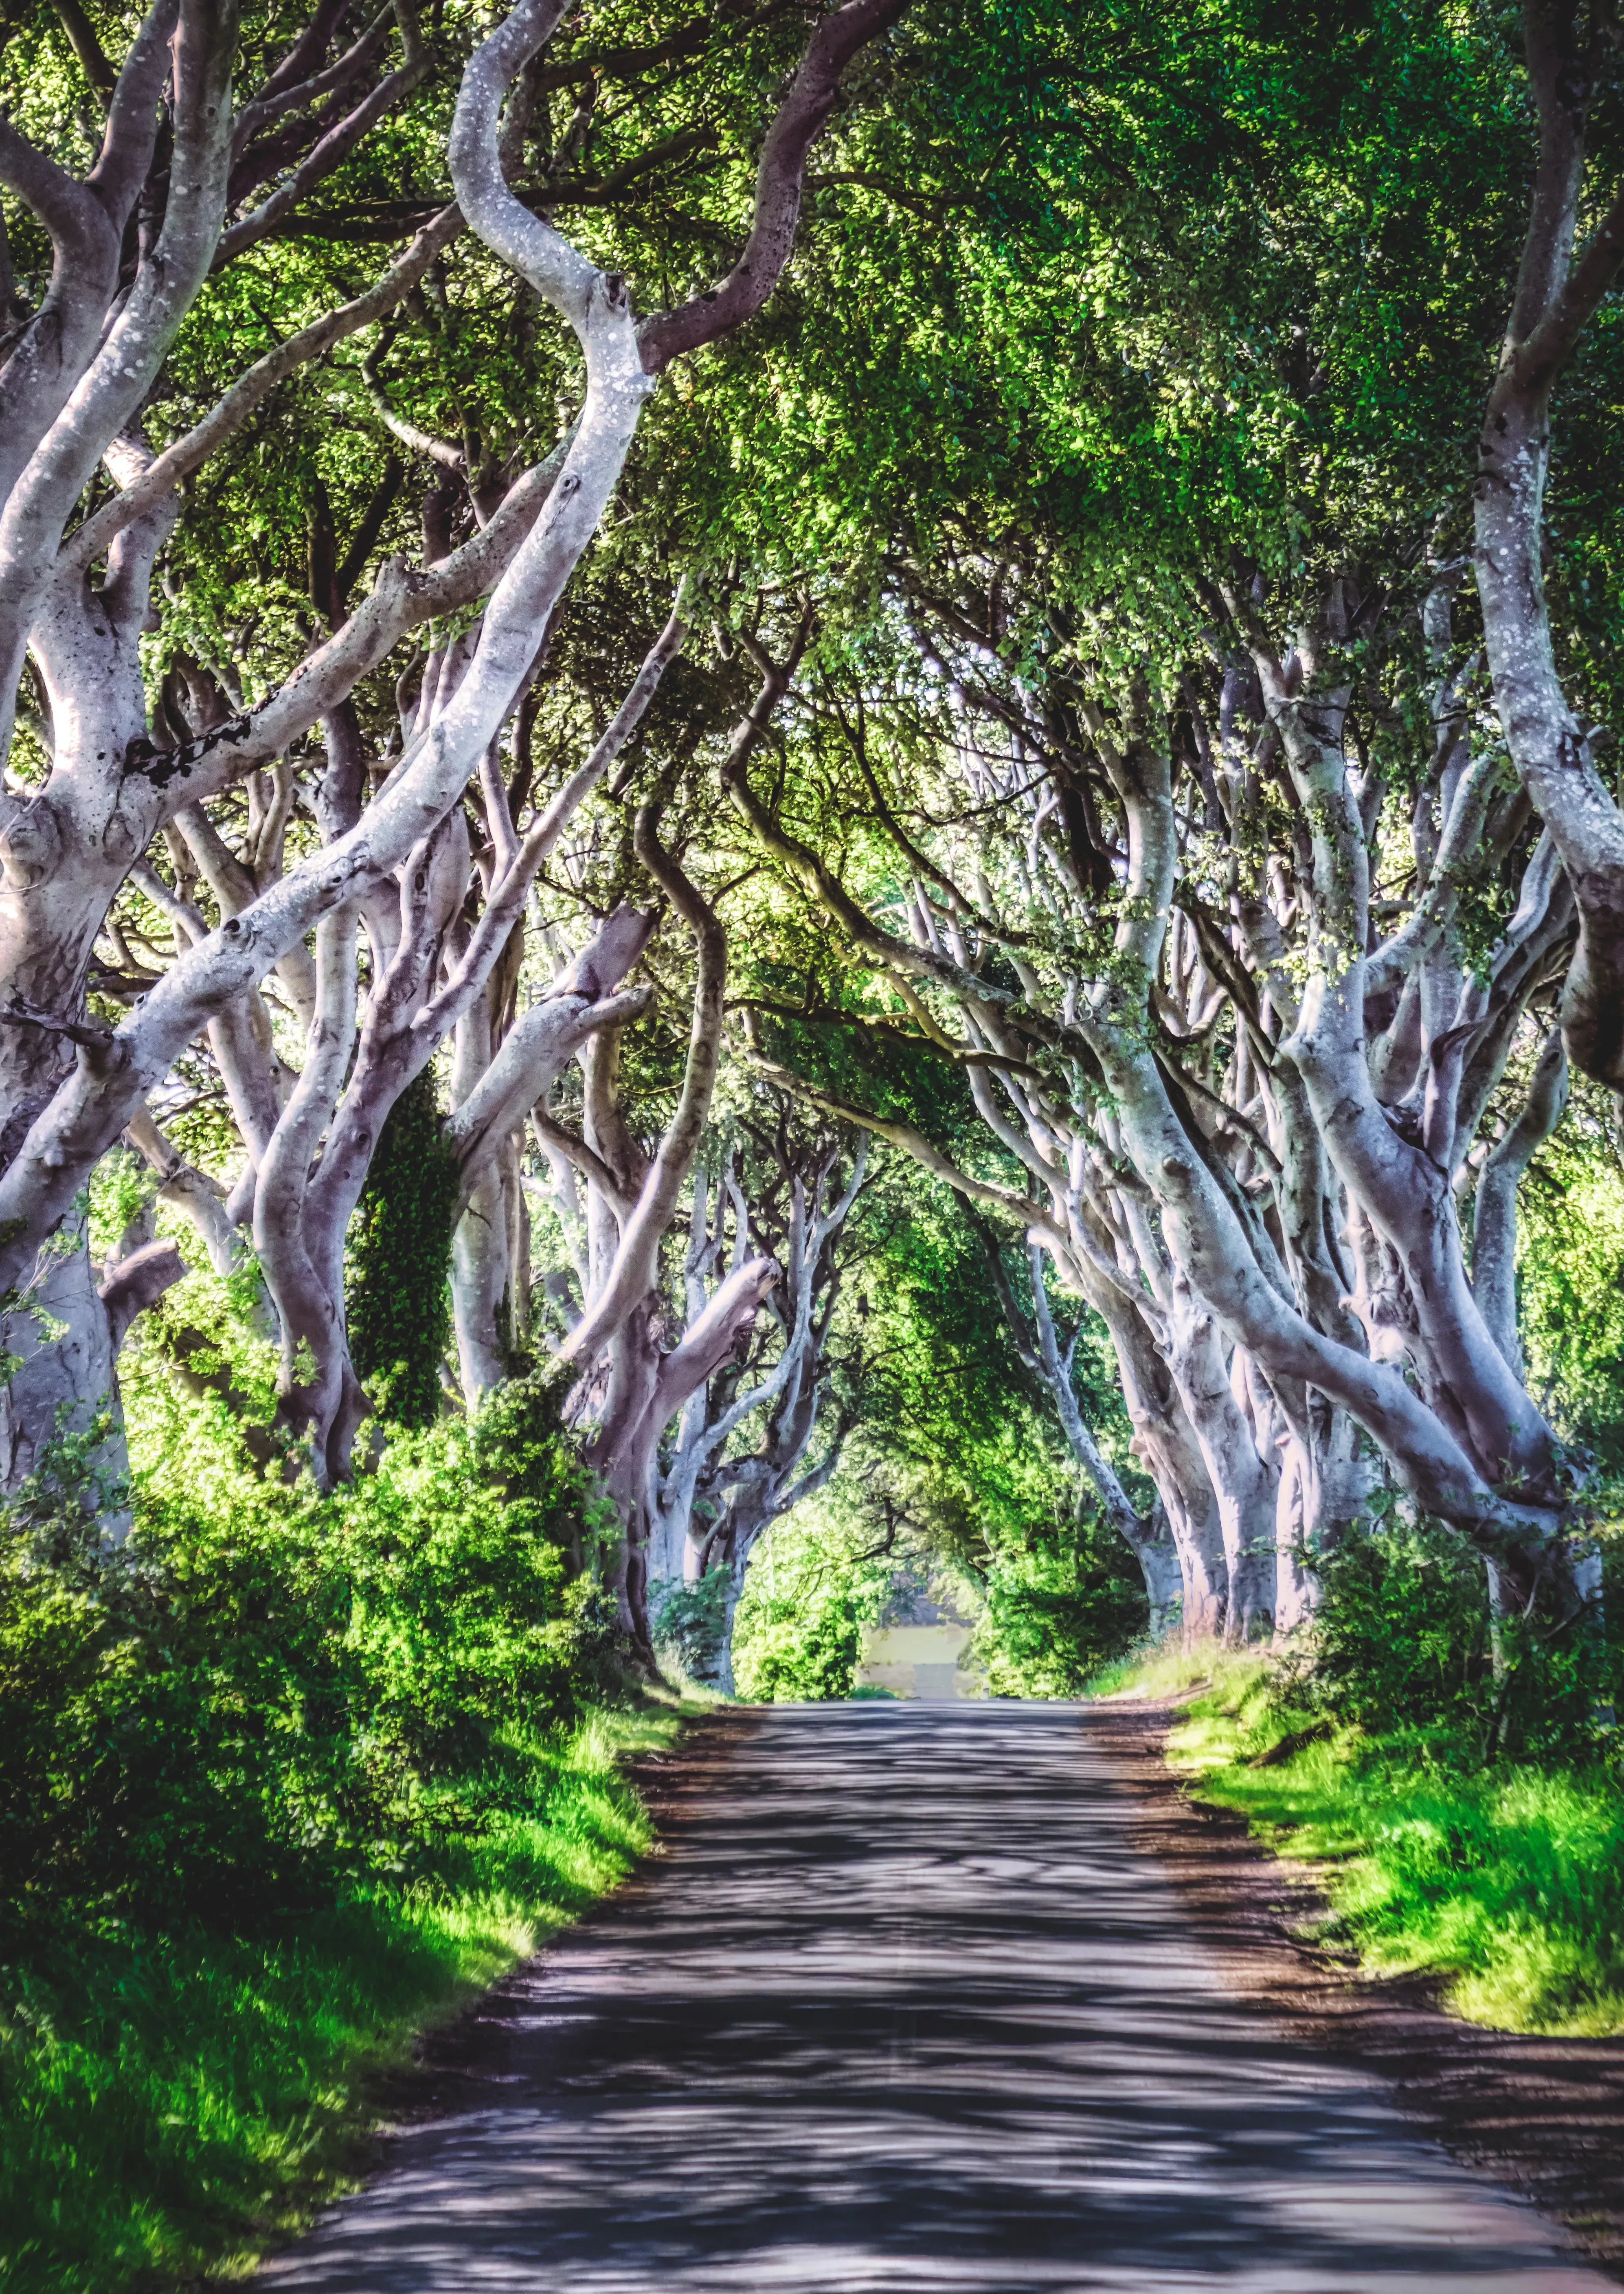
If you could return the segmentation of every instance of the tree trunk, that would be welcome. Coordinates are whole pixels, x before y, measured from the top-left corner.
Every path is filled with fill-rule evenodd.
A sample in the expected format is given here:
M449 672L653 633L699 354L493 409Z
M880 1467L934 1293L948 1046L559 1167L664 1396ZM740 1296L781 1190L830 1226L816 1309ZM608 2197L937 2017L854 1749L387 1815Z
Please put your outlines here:
M10 1373L0 1384L0 1460L7 1490L14 1491L48 1464L56 1444L89 1436L105 1418L103 1437L91 1446L86 1463L110 1489L121 1488L126 1468L123 1427L114 1387L114 1347L86 1238L87 1213L82 1208L65 1223L38 1259L31 1278L6 1305L0 1323L0 1340ZM118 1540L127 1532L129 1517L120 1496L102 1518L109 1534Z

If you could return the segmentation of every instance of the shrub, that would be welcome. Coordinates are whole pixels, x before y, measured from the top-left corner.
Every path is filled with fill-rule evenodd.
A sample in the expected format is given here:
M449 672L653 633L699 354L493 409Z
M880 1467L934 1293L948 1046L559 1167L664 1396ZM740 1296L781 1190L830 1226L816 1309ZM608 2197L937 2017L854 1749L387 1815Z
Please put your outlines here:
M994 1548L984 1566L983 1607L971 1643L970 1659L985 1672L991 1694L1024 1696L1070 1696L1081 1693L1101 1665L1128 1651L1147 1631L1149 1612L1137 1566L1114 1533L1091 1517L1076 1527L1041 1525L1022 1542Z
M1481 1558L1459 1533L1434 1522L1392 1515L1349 1532L1337 1550L1315 1565L1321 1590L1309 1682L1314 1702L1352 1725L1378 1730L1400 1725L1482 1733L1491 1674L1486 1575Z
M332 1496L254 1472L221 1405L172 1414L171 1440L135 1486L135 1532L122 1551L102 1553L85 1502L82 1464L69 1450L0 1517L0 1692L6 1719L0 1767L0 1884L6 1919L27 1928L63 1916L247 1929L322 1901L363 1871L430 1872L451 1848L527 1802L530 1735L572 1718L613 1665L613 1605L578 1564L598 1537L591 1501L545 1393L504 1395L489 1416L396 1437L376 1469Z
M1576 1620L1537 1603L1531 1615L1508 1616L1500 1625L1500 1666L1496 1668L1486 1571L1481 1556L1459 1531L1393 1508L1351 1532L1334 1552L1315 1563L1322 1592L1309 1649L1280 1672L1276 1696L1286 1705L1312 1709L1374 1735L1409 1731L1425 1737L1435 1751L1475 1766L1504 1755L1565 1762L1594 1753L1598 1708L1609 1695L1612 1659L1594 1621Z
M819 1589L808 1598L768 1599L760 1604L748 1644L735 1648L735 1675L741 1695L754 1702L840 1700L851 1695L861 1652L862 1618L858 1598L848 1586L835 1585Z
M559 1426L556 1391L541 1379L501 1388L481 1416L396 1436L375 1468L332 1496L276 1473L282 1460L231 1411L273 1407L265 1358L201 1285L188 1343L219 1365L215 1388L188 1403L139 1346L121 1365L133 1435L134 1533L122 1552L105 1554L95 1537L100 1428L59 1444L49 1468L0 1514L0 2216L6 2222L0 2277L24 2294L140 2294L217 2270L235 2278L276 2228L291 2228L352 2164L379 2065L401 2060L414 2031L621 1875L648 1835L635 1794L614 1773L614 1747L669 1734L669 1724L586 1710L586 1701L618 1683L613 1604L595 1580L604 1519Z
M1445 1738L1419 1727L1337 1726L1330 1713L1303 1728L1302 1709L1285 1709L1268 1658L1211 1655L1212 1683L1170 1737L1170 1759L1195 1777L1198 1796L1244 1813L1255 1831L1315 1871L1331 1908L1316 1936L1355 1948L1372 1972L1430 1971L1443 1980L1448 2005L1469 2018L1510 2030L1599 2034L1624 2030L1624 1825L1615 1768L1596 1761L1564 1767L1527 1759L1478 1764L1470 1738ZM1159 1688L1153 1666L1139 1675L1142 1685Z
M691 1682L714 1679L719 1668L731 1577L727 1568L713 1569L694 1583L679 1582L664 1588L653 1618L653 1633L657 1652L669 1658Z

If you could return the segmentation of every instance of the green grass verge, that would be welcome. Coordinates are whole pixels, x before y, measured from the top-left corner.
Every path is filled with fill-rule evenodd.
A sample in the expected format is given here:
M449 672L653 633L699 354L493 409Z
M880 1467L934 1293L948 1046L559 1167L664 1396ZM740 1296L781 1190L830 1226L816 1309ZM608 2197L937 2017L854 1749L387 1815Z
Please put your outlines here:
M597 1712L575 1731L532 1747L543 1783L534 1816L512 1820L468 1849L456 1888L400 1890L375 1884L288 1936L254 1942L208 1937L63 1937L48 1966L7 1971L0 2048L0 2285L14 2294L127 2294L215 2277L243 2279L266 2248L297 2228L357 2174L379 2074L408 2058L414 2036L456 2009L620 1881L651 1842L649 1818L621 1765L627 1756L670 1745L682 1725L679 1709L651 1703L638 1710Z
M1595 2037L1624 2031L1624 1802L1612 1769L1549 1770L1516 1763L1474 1770L1457 1763L1459 1748L1417 1737L1376 1737L1282 1708L1271 1698L1267 1659L1209 1652L1157 1655L1139 1667L1116 1667L1104 1688L1161 1696L1196 1680L1211 1680L1169 1737L1168 1761L1189 1778L1195 1797L1243 1814L1254 1834L1275 1851L1311 1867L1330 1913L1311 1930L1317 1940L1352 1949L1370 1973L1423 1972L1439 1977L1441 2003L1463 2018L1506 2030Z

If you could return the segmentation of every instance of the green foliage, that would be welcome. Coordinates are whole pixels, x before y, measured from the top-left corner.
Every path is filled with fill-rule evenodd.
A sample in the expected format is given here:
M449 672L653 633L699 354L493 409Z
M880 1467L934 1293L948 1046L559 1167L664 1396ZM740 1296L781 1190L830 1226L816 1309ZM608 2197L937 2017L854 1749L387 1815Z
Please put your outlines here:
M1170 1758L1195 1777L1198 1794L1245 1814L1255 1833L1313 1866L1331 1911L1314 1935L1354 1948L1373 1972L1427 1971L1443 1979L1448 2005L1473 2020L1506 2029L1596 2035L1624 2030L1624 1814L1615 1767L1595 1759L1570 1767L1508 1762L1466 1769L1417 1734L1325 1727L1286 1702L1265 1662L1207 1659L1216 1680L1170 1740Z
M228 1930L290 1916L367 1870L434 1872L495 1818L527 1805L529 1755L512 1732L569 1721L602 1677L611 1652L613 1607L589 1577L570 1578L565 1548L582 1540L583 1482L556 1429L516 1461L500 1428L451 1426L393 1444L378 1470L334 1497L254 1475L231 1441L176 1411L168 1453L137 1481L137 1528L122 1551L100 1550L73 1459L64 1459L51 1507L37 1488L6 1511L0 1545L0 1683L5 1693L8 1749L0 1798L1 1919L24 1937L72 1915L102 1923L202 1921Z
M620 1880L650 1843L650 1825L619 1759L673 1742L677 1716L659 1710L591 1715L573 1729L529 1732L530 1788L524 1811L496 1818L466 1845L454 1881L404 1886L390 1876L363 1880L269 1932L63 1921L24 1958L8 1955L0 1976L0 2208L7 2294L147 2294L212 2271L241 2277L258 2251L300 2226L363 2168L379 2073L405 2063L424 2022L451 2012Z
M102 2292L251 2249L329 2184L365 2111L365 2078L432 2009L507 1965L542 1926L613 1882L646 1838L636 1798L613 1777L608 1738L588 1708L617 1685L613 1604L588 1567L602 1544L602 1519L543 1381L501 1390L480 1418L397 1436L374 1470L335 1495L251 1470L222 1403L183 1403L138 1356L130 1363L135 1533L118 1553L96 1541L95 1430L68 1443L6 1509L0 1529L0 2211L8 2222L10 2285Z
M879 1618L899 1562L945 1574L959 1587L965 1615L978 1616L976 1652L999 1694L1073 1695L1097 1664L1129 1647L1145 1629L1147 1612L1138 1566L1122 1542L1091 1517L1077 1524L1076 1480L1044 1390L1027 1391L978 1236L948 1192L912 1166L880 1154L875 1188L855 1217L841 1346L833 1349L838 1378L849 1381L854 1423L841 1472L825 1493L775 1530L752 1562L734 1631L735 1678L751 1696L848 1695L857 1655L851 1631ZM1092 1317L1076 1347L1076 1384L1098 1436L1131 1482L1136 1480L1127 1423L1103 1326ZM836 1045L919 1117L927 1081L941 1094L928 1116L938 1134L963 1126L954 1151L973 1163L987 1136L959 1104L959 1085L927 1070L914 1077L885 1054L847 1045Z
M420 1430L433 1423L441 1405L440 1368L451 1332L450 1275L452 1222L460 1180L456 1159L443 1141L432 1069L426 1069L401 1094L383 1126L347 1243L346 1310L352 1355L358 1375L371 1382L379 1415L403 1427Z
M564 1551L573 1572L600 1575L621 1532L613 1509L582 1468L561 1419L562 1404L575 1379L572 1369L549 1366L508 1380L491 1391L467 1431L468 1457L499 1502L509 1533L551 1542Z
M849 1696L861 1655L863 1627L878 1619L889 1592L895 1557L876 1550L866 1533L860 1509L830 1491L775 1524L753 1552L736 1612L732 1649L737 1693L751 1702L818 1701Z
M548 770L599 730L669 603L677 561L715 573L718 627L741 627L763 580L821 616L794 702L774 728L783 815L878 918L909 882L872 804L951 836L957 800L931 758L967 736L948 677L924 676L900 625L944 604L973 639L975 675L1052 705L1054 752L1085 754L1076 698L1141 671L1161 689L1205 654L1211 583L1256 576L1280 631L1328 574L1379 590L1386 630L1354 663L1390 801L1376 859L1405 864L1415 781L1432 749L1417 602L1430 565L1463 544L1463 448L1480 416L1527 190L1528 118L1503 12L1441 11L1410 0L1288 12L1255 0L922 0L850 80L816 159L792 276L740 337L677 373L650 402L613 529L550 630L532 751ZM566 1732L608 1674L611 1616L596 1586L611 1532L557 1427L556 1390L532 1375L504 1387L473 1425L439 1422L456 1188L427 1071L385 1126L350 1239L348 1321L354 1358L385 1420L402 1431L352 1491L262 1478L239 1455L218 1397L182 1407L132 1356L124 1374L136 1451L137 1533L111 1559L88 1541L99 1490L90 1436L20 1496L0 1544L0 1883L6 1897L5 2100L26 2131L4 2156L45 2284L219 2252L219 2234L175 2227L206 2187L227 2221L274 2213L373 2030L394 2031L459 1976L498 1963L584 1829L583 1869L613 1869L630 1834L624 1810L588 1815ZM1354 1860L1346 1932L1478 1983L1516 1964L1527 2016L1609 2013L1620 1843L1604 1790L1586 1766L1610 1661L1535 1615L1506 1624L1496 1676L1482 1565L1458 1537L1395 1516L1324 1563L1325 1603L1311 1654L1272 1673L1260 1661L1228 1683L1191 1737L1261 1822L1319 1826ZM978 1245L962 1214L908 1164L877 1158L826 1357L830 1422L849 1428L842 1477L751 1565L735 1640L744 1692L759 1698L849 1695L860 1649L899 1557L957 1572L978 1607L975 1652L1000 1693L1071 1695L1142 1629L1136 1572L1092 1520L1073 1526L1075 1481L1049 1403L1019 1370ZM423 473L382 428L375 387L471 467L532 460L579 398L579 358L470 233L451 248L414 305L279 389L187 487L146 645L150 682L190 648L254 701L309 654L313 574L362 533L366 562L416 555ZM677 0L602 5L561 26L548 66L590 54L591 119L559 157L575 95L540 91L525 178L644 308L704 285L736 241L765 111L805 38L801 11L712 12L711 45L652 77L635 53L689 22ZM757 679L748 647L719 666L698 641L672 666L640 736L652 760L681 759L670 823L710 881L726 883L734 994L759 1002L766 1045L812 1082L916 1127L971 1174L1020 1191L1028 1175L977 1117L963 1067L946 1061L717 803L710 768ZM478 12L435 10L435 69L287 237L217 273L183 329L143 414L161 449L256 355L358 289L383 242L328 232L444 197L443 135ZM1523 1188L1522 1310L1535 1387L1567 1436L1624 1473L1624 1197L1609 1110L1583 1094ZM1562 387L1549 523L1555 644L1577 708L1616 716L1620 592L1616 415L1624 321L1605 312ZM7 117L81 172L101 133L56 11L29 10L0 59ZM668 943L654 954L659 999L621 1049L647 1128L669 1110L686 1007ZM233 1328L231 1303L165 1307L266 1411L275 1364ZM211 1168L239 1151L215 1071L188 1053L172 1129ZM1139 1489L1108 1347L1084 1329L1076 1366L1084 1413L1131 1489ZM670 1590L654 1620L684 1671L710 1670L725 1586ZM104 1252L146 1206L150 1183L118 1153L103 1159L89 1205ZM1505 919L1511 880L1466 883L1455 931L1480 957ZM639 896L623 825L604 799L602 906ZM358 689L369 738L396 725L397 655ZM7 216L24 290L37 297L49 242L23 207ZM1295 828L1278 789L1260 792L1255 863ZM868 745L861 780L819 709L833 691ZM993 595L964 622L960 572L995 568ZM1088 1080L1034 1052L1043 1086L1084 1100ZM279 11L250 6L245 54L273 47ZM1469 582L1458 602L1459 659L1479 645ZM136 945L169 927L125 893ZM1320 1732L1279 1767L1253 1770L1256 1752ZM1008 959L979 951L988 982L1012 983ZM1041 973L1082 948L1029 951Z
M983 1605L970 1643L970 1663L983 1672L993 1695L1043 1697L1077 1696L1103 1664L1123 1655L1145 1635L1149 1608L1137 1564L1118 1538L1089 1513L1075 1525L1039 1524L1019 1541L992 1549L980 1588Z
M1612 1102L1598 1087L1577 1078L1563 1127L1535 1159L1519 1193L1519 1314L1535 1394L1547 1395L1566 1436L1593 1452L1607 1476L1624 1474L1624 1173Z
M1462 1535L1440 1524L1393 1514L1376 1527L1361 1526L1349 1533L1337 1551L1316 1562L1321 1592L1310 1658L1292 1672L1291 1695L1357 1727L1426 1729L1481 1738L1491 1697L1489 1601L1483 1562Z
M651 1621L655 1649L661 1659L689 1681L705 1681L716 1676L727 1618L727 1607L730 1580L727 1569L713 1569L694 1583L678 1582L665 1588Z
M850 1696L861 1653L863 1620L857 1598L848 1585L832 1584L821 1587L808 1598L792 1594L756 1601L735 1644L735 1674L740 1695L753 1702L826 1701Z
M1396 1508L1351 1532L1335 1552L1316 1562L1321 1591L1311 1642L1280 1673L1279 1693L1287 1704L1384 1737L1412 1735L1426 1743L1433 1757L1473 1769L1501 1755L1560 1762L1594 1755L1598 1703L1610 1694L1615 1664L1598 1631L1537 1604L1529 1615L1510 1615L1500 1623L1498 1678L1483 1558L1459 1531Z
M117 1249L129 1227L149 1209L156 1193L156 1181L133 1152L119 1147L103 1157L93 1171L90 1186L89 1240L93 1257L103 1260Z
M1297 1859L1313 1860L1331 1911L1317 1934L1353 1947L1374 1971L1427 1970L1445 1979L1447 2002L1461 2014L1506 2029L1584 2034L1624 2030L1624 1815L1620 1814L1618 1740L1604 1700L1617 1695L1620 1546L1616 1530L1603 1537L1608 1638L1554 1621L1542 1607L1504 1620L1497 1678L1482 1561L1455 1531L1395 1513L1352 1534L1320 1565L1323 1596L1310 1634L1279 1658L1231 1658L1211 1649L1189 1655L1173 1672L1152 1663L1095 1685L1165 1693L1199 1672L1207 1689L1171 1740L1170 1758L1198 1776L1199 1794L1245 1813L1255 1831Z

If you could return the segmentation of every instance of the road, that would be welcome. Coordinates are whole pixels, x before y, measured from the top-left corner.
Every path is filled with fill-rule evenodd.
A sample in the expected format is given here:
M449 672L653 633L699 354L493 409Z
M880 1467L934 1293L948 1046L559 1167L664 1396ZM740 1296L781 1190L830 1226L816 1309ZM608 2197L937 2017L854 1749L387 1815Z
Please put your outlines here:
M1227 2294L1579 2294L1612 2283L1558 2249L1555 2234L1521 2202L1472 2177L1410 2128L1372 2079L1294 2039L1228 1990L1181 1897L1134 1839L1134 1809L1078 1707L876 1704L773 1708L747 1728L704 1793L678 1804L664 1852L629 1889L505 1989L479 2076L461 2081L445 2114L396 2138L386 2171L262 2274L264 2285L317 2294L1041 2294L1221 2289Z

